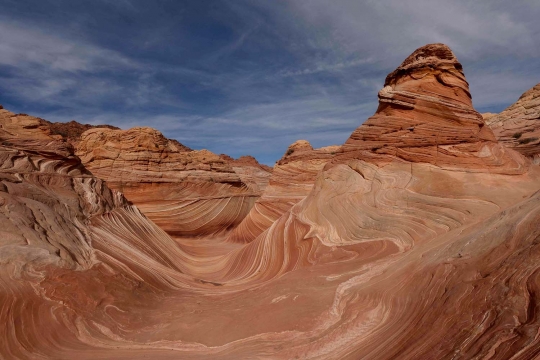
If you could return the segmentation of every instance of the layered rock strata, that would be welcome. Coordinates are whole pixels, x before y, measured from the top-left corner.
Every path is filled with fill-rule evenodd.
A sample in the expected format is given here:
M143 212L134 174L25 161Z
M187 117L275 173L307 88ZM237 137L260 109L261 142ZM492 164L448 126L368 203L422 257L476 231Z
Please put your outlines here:
M362 159L382 164L397 159L414 162L423 162L450 169L455 168L466 168L472 171L489 169L493 171L508 173L520 173L524 171L525 163L521 157L516 157L514 153L505 151L503 146L497 143L493 132L485 126L483 118L473 107L468 85L460 63L448 47L440 44L431 44L417 50L406 59L396 70L387 76L384 87L379 93L379 107L375 115L370 118L356 130L342 147L345 157Z
M167 139L159 131L146 127L139 127L126 130L115 130L99 128L92 129L83 133L76 149L76 153L81 159L84 165L96 176L107 181L108 186L121 192L159 226L170 234L177 236L191 236L216 235L227 231L237 226L246 215L262 192L270 175L259 164L236 165L207 150L188 151L177 142Z
M232 242L246 243L253 240L272 225L278 218L307 196L315 183L316 177L325 165L339 150L339 146L332 146L315 149L306 140L299 140L289 146L285 154L275 165L268 185L260 198L255 202L254 206L237 228L226 239Z
M0 305L0 357L5 359L72 358L79 351L91 351L96 348L81 339L87 326L90 333L95 320L104 325L110 317L109 304L136 303L131 296L152 299L159 290L168 287L163 273L158 274L159 268L168 267L176 272L179 282L189 282L189 277L182 277L182 267L170 263L172 254L180 255L175 242L127 201L122 194L108 188L102 180L93 176L73 153L73 147L36 118L0 110ZM123 234L116 247L110 246L115 241L114 233L106 233L106 224ZM118 249L129 249L129 255L124 258Z
M540 169L519 153L497 143L490 129L478 123L478 115L468 103L468 88L459 64L448 47L436 43L418 49L391 76L377 113L357 129L343 147L326 153L309 191L247 244L201 240L197 251L181 247L100 180L91 176L63 144L46 134L33 135L39 128L17 127L18 119L2 122L8 132L1 144L10 155L1 172L14 176L0 188L0 193L18 204L0 205L2 229L11 229L9 239L1 244L0 298L0 319L3 324L0 351L4 358L100 358L225 359L238 358L333 359L533 359L539 357L540 229ZM285 170L321 156L305 142L298 142L275 168ZM68 235L48 228L75 218ZM415 121L412 140L396 129ZM40 262L41 255L79 265L62 267L59 260ZM293 184L301 184L301 171L290 170ZM413 134L419 127L427 140ZM432 140L441 131L442 142ZM17 216L9 216L12 209L19 209Z
M506 146L515 150L532 159L535 163L540 163L540 84L538 84L527 91L513 104L499 114L483 114L486 123L493 131L497 139Z

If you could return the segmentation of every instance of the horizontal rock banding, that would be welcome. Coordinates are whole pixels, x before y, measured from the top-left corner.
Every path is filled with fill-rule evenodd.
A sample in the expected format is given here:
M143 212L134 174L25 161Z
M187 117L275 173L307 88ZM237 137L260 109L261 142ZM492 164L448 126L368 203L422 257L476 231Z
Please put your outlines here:
M520 97L518 101L499 114L483 114L486 123L493 131L498 140L506 146L515 150L532 159L537 163L540 163L540 84L538 84L527 91Z
M429 44L415 51L393 72L387 76L384 87L379 93L379 107L375 115L370 118L355 131L342 147L344 153L336 159L357 158L380 162L391 161L396 158L414 162L423 162L449 168L465 168L481 171L487 170L511 173L523 173L526 169L527 163L498 144L491 130L485 126L482 116L473 108L469 89L461 65L448 47L442 44Z
M76 152L88 169L96 176L106 180L109 186L124 193L126 197L140 207L145 214L169 234L177 236L191 236L216 235L230 230L238 225L247 214L266 185L269 173L256 162L247 160L236 163L206 150L194 151L166 138L157 130L142 127L127 130L91 129L82 134Z

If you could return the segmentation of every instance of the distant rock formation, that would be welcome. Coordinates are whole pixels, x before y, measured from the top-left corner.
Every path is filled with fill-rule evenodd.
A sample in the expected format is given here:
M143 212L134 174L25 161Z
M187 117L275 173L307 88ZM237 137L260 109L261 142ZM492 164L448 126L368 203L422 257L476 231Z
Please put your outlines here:
M537 84L522 95L517 102L513 104L499 114L482 114L486 123L493 131L497 139L506 146L515 150L532 159L535 163L540 163L540 84Z
M60 135L64 139L70 143L75 147L78 143L83 132L90 129L97 128L120 129L114 126L108 125L98 125L82 124L77 122L73 120L69 122L64 123L60 122L50 122L44 119L39 118L39 121L45 126L47 126L50 130L51 135Z
M314 150L307 140L299 140L289 146L282 158L276 163L268 186L247 216L242 222L230 235L227 239L232 242L246 243L253 240L272 225L277 219L308 195L314 184L318 174L329 160L339 151L340 146L329 146Z
M157 130L147 127L137 127L127 130L119 130L103 128L90 129L82 134L76 150L84 165L96 176L107 181L108 186L121 192L159 226L170 234L177 236L204 236L226 232L237 226L242 221L264 189L270 175L256 160L245 161L225 159L207 150L193 151L177 142L166 138Z

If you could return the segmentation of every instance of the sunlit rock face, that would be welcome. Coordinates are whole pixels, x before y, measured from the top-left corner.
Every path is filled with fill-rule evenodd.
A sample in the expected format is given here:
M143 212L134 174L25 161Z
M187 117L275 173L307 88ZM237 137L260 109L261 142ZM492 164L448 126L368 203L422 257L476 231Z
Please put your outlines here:
M50 129L50 135L60 135L62 139L70 143L75 147L80 141L82 133L90 129L97 128L105 128L118 130L119 128L114 126L106 125L98 125L82 124L77 122L73 120L69 122L65 123L57 122L50 122L44 119L39 119L42 125ZM189 150L189 148L185 148Z
M486 123L493 131L497 139L503 144L508 147L516 150L528 157L538 164L540 163L540 84L538 84L527 91L520 97L518 101L499 114L483 114Z
M103 164L136 153L114 150L117 157L97 153L93 176L73 155L71 147L25 117L2 112L0 131L3 161L0 191L0 229L6 234L0 243L0 302L0 322L0 353L4 358L99 359L209 359L536 359L540 353L540 302L540 168L518 152L501 145L471 105L468 86L458 61L447 46L435 44L418 49L388 78L376 114L358 128L342 147L314 150L305 140L293 144L278 163L259 203L287 203L263 223L265 213L255 206L241 225L223 239L206 235L195 241L176 242L95 174L115 166ZM124 173L145 177L157 166L131 164ZM241 175L224 167L223 178L237 179ZM108 152L115 142L107 140L101 148Z
M424 162L449 169L456 168L466 168L472 171L490 169L498 172L519 173L523 171L523 160L508 152L497 142L491 130L485 126L482 116L473 108L469 88L460 63L449 48L442 44L430 44L418 49L405 60L396 70L387 76L384 87L379 93L379 107L376 113L354 132L343 146L343 151L348 157L368 160L381 164L396 158L414 162Z
M76 149L76 153L81 159L84 165L96 176L107 181L108 186L120 191L152 220L171 235L180 236L203 236L224 233L238 225L249 211L266 186L270 173L256 162L246 164L242 162L236 163L206 150L193 151L177 142L166 138L157 130L146 127L140 127L127 130L118 130L99 128L89 130L83 133Z
M266 230L282 215L307 196L313 187L317 176L324 166L339 150L340 146L330 146L318 149L313 149L310 143L305 140L299 140L289 146L283 157L275 165L269 183L261 197L255 202L254 206L244 219L227 238L230 242L249 243Z

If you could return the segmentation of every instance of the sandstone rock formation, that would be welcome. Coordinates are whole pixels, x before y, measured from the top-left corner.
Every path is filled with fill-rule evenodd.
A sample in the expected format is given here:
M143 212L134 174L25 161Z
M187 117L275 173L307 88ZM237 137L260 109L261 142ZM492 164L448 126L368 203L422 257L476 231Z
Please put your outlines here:
M246 243L253 240L272 225L276 220L293 206L307 196L315 183L316 177L325 165L339 150L339 146L331 146L318 149L313 149L310 143L304 140L300 140L290 145L283 157L275 165L269 185L242 222L234 230L227 239L232 242Z
M387 76L384 87L379 93L380 104L376 114L355 131L343 146L343 151L346 156L381 163L398 158L408 161L429 163L450 169L455 167L472 169L471 171L489 168L499 172L523 172L524 160L506 151L497 142L491 130L485 126L482 116L473 109L468 84L463 73L461 65L448 47L438 44L432 44L418 49L405 60L396 70ZM504 168L500 166L500 161L508 165Z
M256 162L238 163L229 161L207 150L189 151L177 142L166 138L159 131L146 127L139 127L126 130L114 130L102 128L94 128L83 133L76 149L76 153L81 159L84 165L96 176L107 181L108 186L121 192L142 210L144 214L170 234L177 236L197 236L219 234L233 228L242 221L266 186L270 174Z
M540 84L538 84L527 91L520 97L518 101L499 114L483 114L486 123L493 131L497 139L502 143L508 147L516 150L530 158L537 163L540 163Z
M0 357L7 359L72 358L78 350L92 350L92 346L81 340L84 322L107 317L107 306L116 301L130 301L131 295L149 296L153 288L164 281L152 279L152 264L168 263L177 246L162 230L148 220L119 193L109 189L104 183L87 171L73 152L73 148L58 135L52 135L49 128L38 119L25 115L18 115L0 109L0 302ZM129 258L121 258L122 253L112 245L117 239L119 248L130 249ZM106 233L107 225L121 233L123 239L115 238L113 233Z
M0 228L8 234L0 243L0 302L0 322L0 354L6 358L227 359L238 358L335 359L534 359L540 355L540 300L540 168L518 152L500 145L472 106L463 71L449 48L440 43L421 47L388 77L376 114L358 128L341 148L313 150L307 142L294 143L277 165L261 203L273 199L288 204L275 213L275 221L236 235L236 241L200 241L178 244L115 191L87 171L64 142L51 136L47 129L5 112L0 113L2 170ZM148 170L159 168L162 179L175 178L167 172L181 156L147 146L143 163L131 166L131 176L160 178ZM105 151L87 154L97 170L107 172L109 161L130 161L114 141L104 141ZM130 134L132 144L145 143L145 130ZM238 179L236 172L223 168L223 179ZM264 212L252 210L255 225ZM130 145L127 155L140 159ZM197 168L198 177L205 179L204 169Z
M39 119L41 123L49 128L52 135L60 135L64 139L75 147L76 147L81 137L82 133L89 129L96 128L105 128L118 130L119 128L114 126L108 125L98 125L82 124L77 122L73 120L67 123L57 122L52 123L44 119Z

